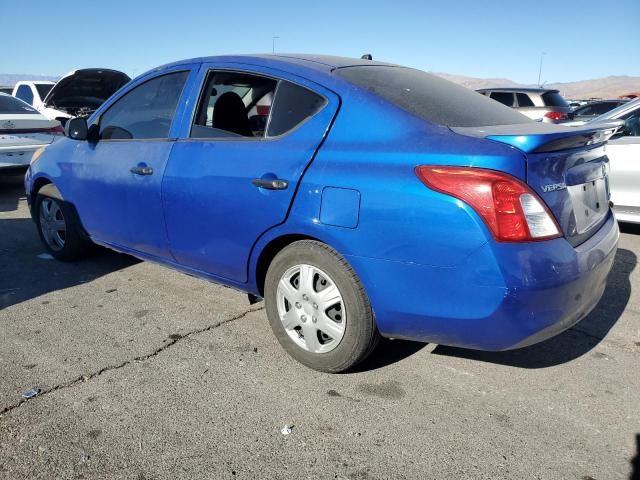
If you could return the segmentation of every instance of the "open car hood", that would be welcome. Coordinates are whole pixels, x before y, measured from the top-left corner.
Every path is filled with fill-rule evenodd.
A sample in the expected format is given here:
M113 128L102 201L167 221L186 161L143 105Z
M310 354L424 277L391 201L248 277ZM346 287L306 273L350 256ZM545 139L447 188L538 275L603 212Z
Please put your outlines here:
M59 80L50 91L44 100L46 106L74 115L93 112L107 99L120 88L130 81L130 77L123 72L107 69L91 68L72 71Z

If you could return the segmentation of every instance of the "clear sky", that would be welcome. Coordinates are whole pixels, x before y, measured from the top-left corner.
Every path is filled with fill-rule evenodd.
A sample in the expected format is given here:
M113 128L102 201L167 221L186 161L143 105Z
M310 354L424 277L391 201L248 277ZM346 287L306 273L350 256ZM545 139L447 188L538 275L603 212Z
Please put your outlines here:
M277 52L321 53L350 56L372 53L374 58L433 71L487 78L509 78L520 83L536 83L541 52L545 52L542 81L555 82L597 78L612 75L640 75L640 0L538 0L534 1L480 0L357 0L272 0L268 1L166 0L32 0L16 1L2 0L0 10L2 45L0 52L0 73L59 75L81 67L112 67L134 76L163 63L203 55L270 52L275 34Z

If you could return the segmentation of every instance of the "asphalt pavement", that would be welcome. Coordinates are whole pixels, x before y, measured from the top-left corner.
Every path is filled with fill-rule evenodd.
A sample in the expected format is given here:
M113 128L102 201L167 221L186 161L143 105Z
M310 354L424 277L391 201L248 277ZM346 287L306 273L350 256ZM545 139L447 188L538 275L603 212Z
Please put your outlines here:
M244 294L123 255L101 250L79 263L63 263L47 258L31 220L19 181L0 182L0 478L13 479L345 479L630 479L638 453L637 436L640 432L640 275L636 267L640 250L640 229L626 227L604 298L589 317L554 339L518 351L490 353L402 341L385 341L371 359L354 372L340 375L320 374L297 363L283 352L271 332L261 303L250 306ZM21 394L36 386L40 395L25 401ZM292 428L287 436L280 431L286 424Z

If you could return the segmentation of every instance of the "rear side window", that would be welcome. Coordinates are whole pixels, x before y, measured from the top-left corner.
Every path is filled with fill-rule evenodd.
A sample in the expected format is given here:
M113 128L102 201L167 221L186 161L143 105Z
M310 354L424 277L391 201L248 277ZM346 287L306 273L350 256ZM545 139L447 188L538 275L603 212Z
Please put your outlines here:
M355 66L334 70L337 75L358 86L431 123L454 127L472 127L526 123L532 121L514 110L504 106L471 90L438 77L421 71L402 67L378 66Z
M271 109L273 96L278 84L277 80L257 75L240 72L220 71L209 71L201 93L198 107L190 135L193 138L264 137L265 130Z
M547 92L541 95L545 106L564 107L569 107L569 105L563 97L557 92Z
M0 94L0 114L33 114L38 113L37 110L32 107L24 102L14 97L7 95Z
M33 93L31 89L28 85L20 85L17 91L15 96L20 99L29 104L32 105L34 96L33 97Z
M274 106L272 111L267 133L268 136L276 136L284 134L314 115L326 104L326 100L319 95L305 88L283 80L278 87L276 94Z
M161 139L168 138L170 128L178 102L188 75L188 71L182 71L153 78L131 90L113 104L102 116L100 120L100 137L105 140L112 139Z
M510 107L514 107L514 94L511 92L493 92L490 94L490 98L506 106Z
M524 93L517 93L517 99L519 108L520 107L534 107L534 104L528 95Z

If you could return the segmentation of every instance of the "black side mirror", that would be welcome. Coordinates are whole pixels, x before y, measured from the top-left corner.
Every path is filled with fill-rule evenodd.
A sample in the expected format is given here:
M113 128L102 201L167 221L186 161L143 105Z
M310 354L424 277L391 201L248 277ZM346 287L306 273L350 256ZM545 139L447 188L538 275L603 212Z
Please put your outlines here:
M75 117L70 119L65 123L64 130L65 136L72 139L79 140L88 140L88 128L87 123L85 118Z

